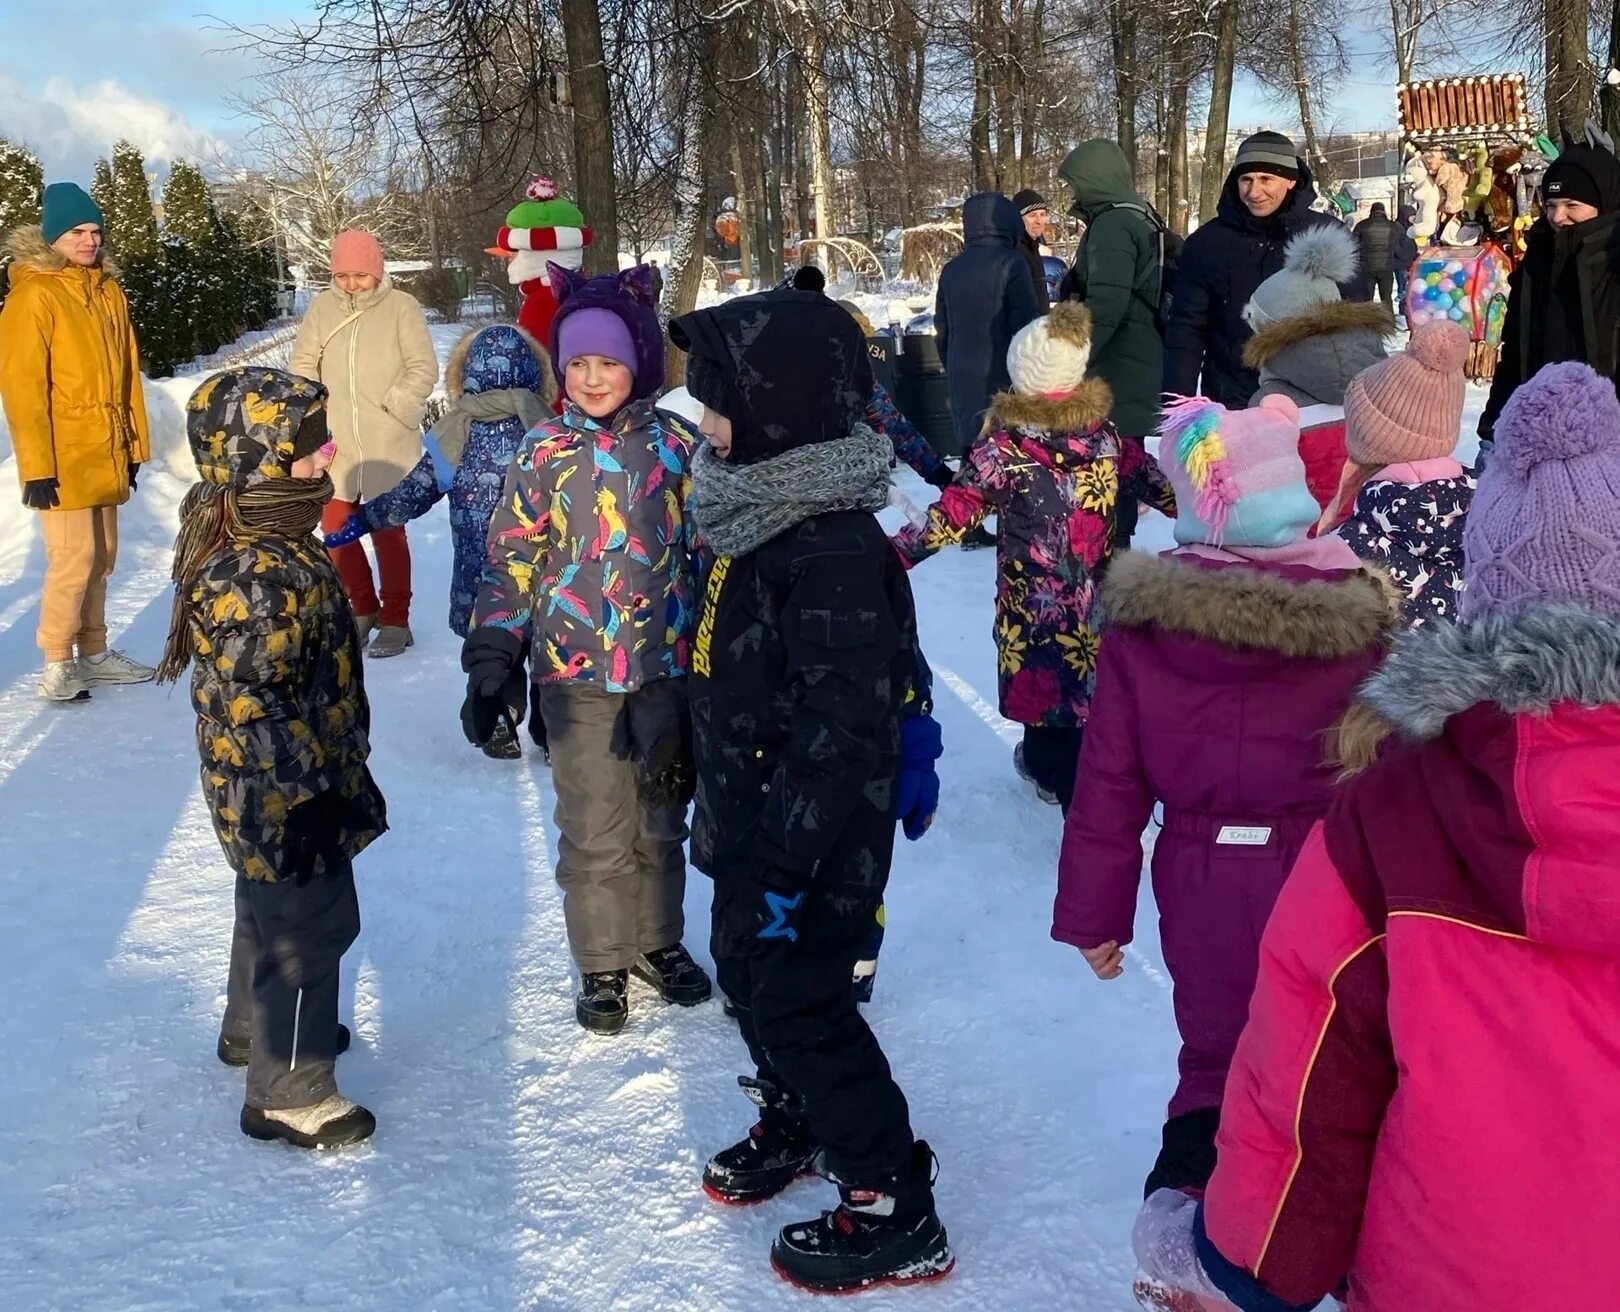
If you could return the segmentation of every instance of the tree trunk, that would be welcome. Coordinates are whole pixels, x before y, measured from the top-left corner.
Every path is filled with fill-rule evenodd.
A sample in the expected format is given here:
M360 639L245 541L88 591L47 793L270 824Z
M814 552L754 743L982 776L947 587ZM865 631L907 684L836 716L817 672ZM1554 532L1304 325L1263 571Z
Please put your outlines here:
M744 130L735 114L731 126L729 146L736 211L739 219L739 249L740 277L754 281L754 233L753 226L755 202L749 190L750 177L744 165L745 152L742 143Z
M1620 87L1612 85L1605 79L1600 92L1601 117L1604 130L1615 142L1620 143ZM1620 68L1620 0L1615 0L1611 18L1611 28L1607 66L1609 70Z
M900 188L900 213L902 226L913 226L918 220L916 204L920 180L922 128L921 113L926 67L926 40L916 20L916 15L909 2L895 5L893 31L894 63L898 74L897 97L899 105L898 132L901 165Z
M1118 144L1130 163L1134 180L1138 168L1136 122L1138 101L1137 20L1135 12L1123 12L1130 0L1115 0L1109 11L1116 97L1116 128Z
M676 82L685 88L685 102L680 111L679 137L674 188L674 239L661 309L666 320L693 310L701 286L704 260L703 238L708 209L705 184L713 113L714 82L708 71L715 66L718 43L714 25L705 23L691 39L693 44L686 77ZM672 349L667 355L666 382L673 387L684 379L684 355Z
M1173 230L1184 235L1188 229L1188 220L1191 207L1188 191L1187 109L1189 90L1184 73L1178 73L1178 81L1170 88L1169 103L1170 118L1168 143L1169 193L1170 213L1164 217Z
M969 35L973 73L973 97L970 127L971 189L976 193L996 190L991 145L991 117L992 109L990 51L987 36L991 0L974 0L972 11L972 30Z
M835 184L831 139L830 102L824 43L819 27L812 21L805 47L807 96L810 126L816 236L823 240L836 236L835 201L833 190Z
M1044 33L1045 13L1045 0L1035 0L1029 23L1030 43L1022 49L1022 60L1019 72L1020 98L1020 178L1023 186L1035 184L1037 145L1039 129L1040 90L1046 86Z
M1413 79L1416 61L1416 50L1428 0L1390 0L1392 27L1392 38L1398 85L1409 85Z
M789 60L788 92L784 109L791 137L796 227L796 243L810 234L809 150L804 116L801 108L804 102L804 79L797 59Z
M1289 0L1288 42L1304 140L1302 154L1313 170L1317 168L1321 158L1318 147L1311 98L1311 85L1304 46L1300 7L1302 0Z
M1547 121L1549 133L1556 137L1561 130L1579 139L1590 114L1593 84L1586 38L1586 21L1589 11L1585 0L1544 0L1547 94Z
M1161 85L1156 89L1154 183L1155 207L1166 220L1173 224L1174 218L1171 206L1168 138L1169 111L1161 74Z
M1015 25L1019 0L1013 0L1014 10L1011 20L1003 17L999 0L995 5L996 39L996 74L992 84L995 104L997 141L995 169L996 189L1009 195L1021 188L1018 164L1017 138L1019 81L1019 40Z
M1198 212L1201 223L1215 216L1224 183L1226 168L1225 159L1237 34L1238 0L1221 0L1208 117L1205 138Z
M611 102L597 0L560 0L572 105L575 198L594 234L593 244L584 251L583 269L587 272L616 272L618 251L617 199Z

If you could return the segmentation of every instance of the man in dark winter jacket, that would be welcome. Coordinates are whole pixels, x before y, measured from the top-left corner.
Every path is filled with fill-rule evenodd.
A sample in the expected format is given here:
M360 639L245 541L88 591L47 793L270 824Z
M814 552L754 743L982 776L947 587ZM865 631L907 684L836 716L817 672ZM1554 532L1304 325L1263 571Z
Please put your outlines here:
M1393 273L1397 315L1403 315L1407 288L1412 267L1418 258L1419 250L1416 241L1410 234L1410 229L1415 221L1415 210L1409 206L1402 206L1397 210L1396 225L1397 231L1393 258Z
M1311 172L1286 135L1263 131L1243 141L1222 193L1217 217L1201 226L1188 238L1180 260L1170 317L1166 326L1163 392L1178 395L1202 394L1231 409L1242 409L1258 386L1258 373L1242 363L1243 349L1252 331L1241 313L1260 283L1282 268L1287 240L1303 228L1336 224L1335 218L1311 210L1316 194ZM1360 278L1342 289L1345 299L1367 299Z
M887 501L891 446L861 422L873 384L865 344L852 318L819 294L781 289L682 316L670 325L670 338L688 353L687 387L706 409L700 426L708 443L693 457L693 511L712 560L704 584L689 684L697 783L692 861L715 880L712 950L719 982L732 1005L758 1073L741 1082L761 1114L749 1136L713 1157L703 1175L706 1191L723 1202L749 1202L773 1196L820 1162L843 1196L838 1210L781 1231L771 1255L778 1272L809 1289L836 1290L944 1274L953 1260L931 1196L932 1154L912 1136L907 1104L851 993L852 973L884 893L909 765L919 754L901 726L905 703L921 691L914 608L905 572L874 515Z
M1495 421L1512 393L1547 364L1570 360L1581 361L1620 384L1620 356L1616 353L1620 328L1620 280L1616 266L1617 233L1620 229L1620 163L1603 143L1590 141L1567 148L1548 169L1543 182L1543 216L1531 227L1524 258L1513 275L1503 331L1503 350L1480 422L1481 466L1492 450Z
M1024 230L1019 240L1019 249L1031 269L1038 308L1041 313L1048 312L1050 305L1041 245L1049 215L1048 202L1039 192L1031 188L1024 188L1011 197L1014 207L1018 209Z
M1085 220L1088 229L1060 290L1063 298L1081 301L1088 307L1092 318L1091 371L1107 383L1114 399L1110 419L1122 439L1140 442L1157 429L1164 350L1157 321L1161 276L1160 223L1148 203L1136 193L1129 161L1115 142L1099 139L1082 143L1067 155L1058 174L1074 190L1074 213ZM1137 523L1137 502L1127 497L1118 504L1116 548L1128 548Z
M1356 227L1355 234L1359 246L1361 273L1378 298L1393 311L1395 307L1393 290L1395 260L1402 235L1397 225L1388 218L1386 207L1381 203L1373 203L1368 217Z
M1013 335L1040 313L1035 287L1037 279L1018 247L1025 230L1017 209L1008 198L997 193L980 193L966 200L963 213L965 249L942 269L936 301L935 326L938 352L946 368L957 439L964 452L978 437L983 417L992 397L1010 383L1005 356Z

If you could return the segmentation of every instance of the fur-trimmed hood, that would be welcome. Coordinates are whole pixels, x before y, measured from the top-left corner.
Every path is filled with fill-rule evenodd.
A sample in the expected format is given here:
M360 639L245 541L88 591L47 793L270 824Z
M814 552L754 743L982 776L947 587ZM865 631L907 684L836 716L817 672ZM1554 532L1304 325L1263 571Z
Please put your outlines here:
M535 386L526 390L535 391L547 409L554 407L559 393L552 372L549 355L544 347L531 333L516 324L497 324L471 329L458 340L447 359L444 376L446 396L453 402L461 397L466 389L469 354L478 338L497 329L514 334L528 349L536 365L533 371L523 371L525 375L532 372ZM491 379L486 382L485 386L500 386L500 381Z
M1317 337L1346 332L1375 332L1381 340L1393 335L1398 329L1390 311L1379 305L1361 302L1337 302L1321 306L1307 313L1280 320L1257 331L1244 346L1243 362L1248 368L1263 369L1287 348Z
M40 225L24 225L12 230L5 239L5 252L12 260L9 274L14 284L29 275L60 273L68 269L68 260L44 239ZM116 278L118 270L104 245L96 270L105 276Z
M1472 623L1429 626L1401 635L1389 660L1365 685L1358 701L1409 743L1437 739L1449 718L1482 704L1492 704L1508 714L1545 714L1558 702L1575 703L1585 707L1620 706L1620 622L1570 605L1545 605L1489 615Z
M1261 566L1210 567L1174 558L1131 552L1119 555L1110 566L1104 593L1107 618L1114 625L1155 628L1207 639L1231 648L1271 651L1288 658L1339 659L1359 654L1384 641L1400 627L1400 594L1382 572L1367 567L1341 575L1303 579Z
M984 420L984 432L1000 429L1021 429L1029 432L1065 435L1092 433L1107 421L1113 404L1112 391L1101 378L1088 378L1069 396L1057 399L1009 392L998 393L993 398Z

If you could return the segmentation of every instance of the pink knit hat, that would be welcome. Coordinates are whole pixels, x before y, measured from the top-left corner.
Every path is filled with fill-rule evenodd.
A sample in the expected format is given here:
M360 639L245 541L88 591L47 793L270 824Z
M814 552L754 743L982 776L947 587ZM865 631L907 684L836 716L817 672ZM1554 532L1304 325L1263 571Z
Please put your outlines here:
M1350 382L1345 395L1346 448L1349 459L1358 464L1376 467L1441 458L1451 455L1458 441L1464 402L1464 370L1470 347L1468 334L1454 323L1432 322L1414 328L1407 349L1364 370Z
M385 273L383 252L375 236L363 230L351 229L338 233L333 241L330 264L331 274L350 273L369 274L381 281Z
M1305 468L1299 452L1300 414L1296 405L1285 396L1271 395L1253 409L1233 411L1200 397L1175 399L1166 409L1158 461L1175 491L1178 510L1174 536L1181 545L1200 543L1231 548L1280 548L1305 539L1320 515L1320 508L1308 487Z

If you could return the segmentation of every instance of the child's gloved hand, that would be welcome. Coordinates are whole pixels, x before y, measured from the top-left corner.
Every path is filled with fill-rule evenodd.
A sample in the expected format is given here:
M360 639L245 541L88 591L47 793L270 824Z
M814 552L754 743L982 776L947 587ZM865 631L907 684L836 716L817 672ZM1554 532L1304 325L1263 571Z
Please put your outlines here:
M1196 1199L1177 1190L1158 1189L1144 1203L1133 1226L1132 1246L1140 1271L1148 1278L1173 1289L1186 1291L1196 1296L1200 1307L1210 1312L1234 1308L1205 1272L1198 1258L1194 1237L1194 1225L1198 1204Z
M461 713L464 733L471 744L482 746L488 742L501 718L511 716L505 690L506 681L522 650L521 639L505 629L486 627L473 630L465 640L462 655L462 666L468 677L468 689Z
M943 753L942 729L929 713L905 718L901 723L902 758L898 783L898 802L897 815L907 839L915 841L921 838L930 826L937 810L940 796L940 784L935 764Z
M955 472L943 464L925 480L938 489L943 490L954 482Z
M284 869L277 873L299 885L307 883L314 873L317 860L337 855L341 831L349 809L347 802L336 789L328 789L290 808L283 824L285 855Z
M357 541L369 531L363 517L357 513L350 515L343 525L336 531L324 536L324 544L329 550L349 545Z

